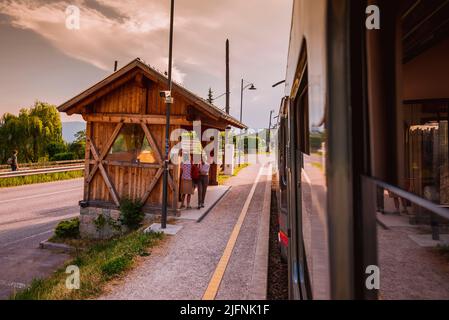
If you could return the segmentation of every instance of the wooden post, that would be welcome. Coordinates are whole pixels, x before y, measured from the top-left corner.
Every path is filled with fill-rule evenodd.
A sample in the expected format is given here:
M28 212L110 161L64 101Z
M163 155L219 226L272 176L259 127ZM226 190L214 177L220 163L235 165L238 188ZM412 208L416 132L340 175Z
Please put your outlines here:
M88 202L89 198L89 186L90 184L88 180L89 175L90 171L90 144L87 140L85 146L85 161L84 182L84 193L83 200ZM88 121L86 124L86 140L92 138L92 122Z

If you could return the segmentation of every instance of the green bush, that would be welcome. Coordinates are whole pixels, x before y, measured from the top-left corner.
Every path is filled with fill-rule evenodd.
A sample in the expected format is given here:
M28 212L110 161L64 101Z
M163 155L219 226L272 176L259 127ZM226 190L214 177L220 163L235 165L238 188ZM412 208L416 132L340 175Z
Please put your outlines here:
M143 203L139 200L134 201L128 198L123 198L120 202L121 222L125 225L131 229L136 229L140 226L142 222L144 217L143 208Z
M83 159L85 155L85 142L83 141L81 142L74 142L69 144L68 147L68 151L75 154L76 159Z
M119 256L111 259L105 262L101 267L101 269L102 273L110 277L119 274L129 268L132 262L132 260L130 256L125 254L126 255Z
M47 145L47 152L50 159L52 159L56 154L60 154L68 152L67 151L67 146L65 143L61 142L52 142Z
M79 227L80 222L78 218L74 218L76 219L62 221L58 224L55 230L55 236L62 239L73 238L78 238L80 234Z
M76 160L76 154L72 152L65 152L61 153L58 153L54 155L51 159L53 161L61 161L72 160Z

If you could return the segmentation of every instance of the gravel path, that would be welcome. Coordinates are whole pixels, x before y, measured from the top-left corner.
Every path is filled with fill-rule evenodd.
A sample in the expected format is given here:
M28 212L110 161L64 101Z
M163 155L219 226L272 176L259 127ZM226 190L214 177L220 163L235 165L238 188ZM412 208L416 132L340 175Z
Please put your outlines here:
M225 247L229 237L261 165L253 165L242 170L237 177L233 177L225 183L233 187L220 202L206 217L201 223L187 221L178 223L184 227L176 236L167 238L162 245L152 251L151 255L143 260L140 265L121 280L108 288L106 294L99 299L159 299L163 300L186 299L190 300L201 299ZM250 278L248 274L252 268L246 264L235 265L233 254L218 294L218 298L227 299L243 299ZM247 260L254 252L254 244L251 239L247 239L248 235L256 236L249 231L257 226L257 216L259 201L253 201L251 204L234 252L238 261ZM258 185L255 196L264 191ZM263 178L258 184L265 185ZM236 283L239 283L238 289L234 290Z
M449 299L449 260L432 249L420 247L407 236L416 233L416 228L392 228L386 231L383 227L378 227L378 234L379 256L381 275L381 283L380 298L385 300L408 299Z

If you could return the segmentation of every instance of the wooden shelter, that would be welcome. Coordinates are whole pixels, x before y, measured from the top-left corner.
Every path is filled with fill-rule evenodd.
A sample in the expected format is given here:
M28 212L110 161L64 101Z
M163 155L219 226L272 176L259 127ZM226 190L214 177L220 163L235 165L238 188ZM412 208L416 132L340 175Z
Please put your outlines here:
M167 77L144 63L140 59L136 59L124 67L90 88L58 107L58 111L70 114L81 114L86 122L86 144L83 206L97 208L117 208L122 197L141 200L145 204L144 208L145 212L160 211L162 200L162 181L165 140L166 109L164 99L159 93L167 89ZM170 131L181 128L192 131L193 121L201 121L202 131L212 128L222 131L229 127L246 128L243 124L216 107L179 85L173 84L172 96L175 100L171 108ZM169 181L169 202L171 211L178 209L179 165L170 164ZM212 164L210 180L212 184L217 181L217 166ZM171 142L171 148L177 142Z

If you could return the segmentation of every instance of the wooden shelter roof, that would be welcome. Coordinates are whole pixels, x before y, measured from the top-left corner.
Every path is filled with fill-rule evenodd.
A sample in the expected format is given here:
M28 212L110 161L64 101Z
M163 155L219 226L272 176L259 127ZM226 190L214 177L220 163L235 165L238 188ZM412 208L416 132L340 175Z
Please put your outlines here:
M93 102L111 91L103 89L108 87L112 90L118 87L128 81L134 78L140 73L151 81L162 83L166 83L168 81L166 76L153 68L147 65L138 58L136 58L128 64L104 79L66 102L58 107L58 111L67 113L68 115L75 114L82 114L86 107ZM172 94L177 93L188 101L197 109L205 115L209 114L230 126L242 129L246 129L248 127L236 119L220 109L177 83L173 82Z

